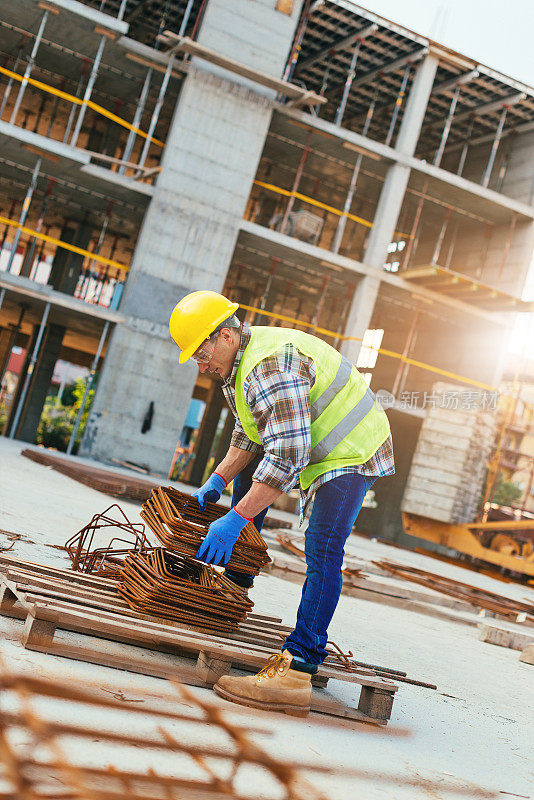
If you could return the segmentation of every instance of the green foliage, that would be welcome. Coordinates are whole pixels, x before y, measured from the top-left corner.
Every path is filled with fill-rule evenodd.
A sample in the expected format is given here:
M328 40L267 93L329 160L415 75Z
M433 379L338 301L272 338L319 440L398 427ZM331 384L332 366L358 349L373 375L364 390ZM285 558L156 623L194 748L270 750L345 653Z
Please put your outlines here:
M76 420L77 415L81 405L86 385L86 379L80 378L69 387L70 391L67 400L67 404L60 403L55 396L50 396L46 399L37 432L36 443L62 451L66 451ZM87 420L94 394L93 388L89 393L72 452L76 453L80 443Z
M0 435L1 435L7 422L7 410L4 406L0 406Z
M61 398L62 405L66 407L73 406L76 401L76 382L72 382L64 387Z
M513 481L505 480L502 473L498 473L491 502L498 505L511 506L516 503L521 499L523 492L521 488Z

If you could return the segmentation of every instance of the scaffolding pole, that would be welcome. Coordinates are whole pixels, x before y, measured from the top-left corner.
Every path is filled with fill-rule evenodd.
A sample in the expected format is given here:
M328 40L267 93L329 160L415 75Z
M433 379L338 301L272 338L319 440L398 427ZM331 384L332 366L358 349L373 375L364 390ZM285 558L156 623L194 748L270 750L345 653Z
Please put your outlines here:
M108 332L110 323L106 320L99 342L95 356L92 363L90 375L88 377L83 397L78 412L73 430L66 451L67 455L71 454L78 432L81 422L89 394L93 386L97 367L100 357Z
M20 421L30 381L37 361L44 332L47 322L51 305L48 301L45 306L38 333L32 354L30 363L27 370L22 391L19 400L13 421L7 438L13 439Z
M313 325L317 326L322 309L325 302L326 296L327 291L330 280L330 274L327 274L324 278L321 290L321 294L319 300L316 306L314 314L311 321Z
M72 104L69 114L67 124L63 138L63 143L67 144L70 135L75 114L76 105ZM87 59L84 59L80 76L76 90L75 97L79 98L80 96L86 71L89 63ZM59 101L59 96L57 99L56 106Z
M194 0L189 0L185 10L183 19L182 20L178 34L180 37L184 36L191 13L194 2Z
M295 37L294 44L283 75L283 80L290 82L301 50L301 46L310 13L311 0L306 0L306 5L303 11L299 28Z
M5 89L1 104L0 105L0 118L1 118L5 109L12 87L14 82L14 78L12 76L9 80ZM22 41L18 49L17 55L14 62L13 68L13 72L16 73L22 52L23 46L27 37L23 37Z
M151 80L154 71L151 67L147 72L138 103L132 124L134 129L139 129L147 98ZM135 130L130 130L122 157L125 162L129 161L135 142L137 134ZM118 170L119 174L125 174L127 164L121 164Z
M331 248L331 252L338 253L340 248L345 230L348 217L351 208L363 158L363 154L358 154L353 171L343 210L343 215L339 218ZM371 123L375 108L378 90L377 87L368 109L361 135L366 137Z
M293 208L295 200L295 193L298 191L303 171L310 149L306 146L303 151L295 176L292 188L292 192L285 210L280 229L280 233L286 233L287 224L289 219L289 216ZM308 132L306 145L310 144L309 143L311 132Z
M37 181L42 161L42 159L38 158L33 171L31 180L23 203L18 225L12 245L8 263L6 268L6 272L10 273L14 260L21 235L21 228L24 226L35 188Z
M27 310L27 308L24 304L20 306L19 317L15 325L10 326L8 347L7 345L5 356L3 363L0 363L0 388L3 381L5 374L7 371L12 350L16 343L17 336L20 332L25 314ZM5 289L1 290L5 293Z
M139 161L137 165L139 169L143 168L147 157L153 135L157 124L167 88L172 73L175 57L174 53L171 53L167 67L164 75L155 107L153 113L147 135Z
M428 179L425 179L422 191L422 195L419 201L414 218L412 229L409 236L409 240L403 261L403 270L407 267L413 251L415 251L416 245L416 236L420 220L426 194L428 187Z
M473 130L474 122L474 117L472 117L469 123L468 131L467 131L464 143L462 147L460 158L456 175L460 176L462 175L465 164L466 159L471 136Z
M408 64L405 70L395 105L385 142L386 146L389 146L393 137L397 121L405 94L408 80L411 69L411 64Z
M488 186L501 138L508 110L508 106L505 106L502 111L492 145L488 162L482 180L482 185L485 189Z
M77 143L87 108L87 104L91 97L94 84L96 80L107 36L103 35L100 40L93 64L91 72L84 95L70 144L74 147Z
M435 247L432 256L431 260L431 264L433 265L437 264L444 239L448 226L451 214L451 210L449 207L446 211L445 217L441 227Z
M399 390L403 391L406 384L407 377L409 368L409 364L404 361L409 355L415 343L418 323L421 311L419 304L415 311L408 334L405 345L392 388L392 394L395 398Z
M434 157L433 164L438 167L440 166L444 151L450 131L460 93L461 86L457 86L453 95L448 114L442 134L439 146Z
M515 228L517 221L517 215L518 214L514 213L511 220L507 238L503 252L498 274L498 280L501 280L507 261Z
M353 52L349 69L345 83L341 101L336 113L334 124L338 126L341 126L351 88L355 75L355 70L362 43L362 39L358 39Z
M35 62L35 58L40 44L48 17L49 12L47 8L44 12L32 49L28 62L19 90L10 119L10 124L14 124L25 92L25 90Z
M54 180L50 179L41 208L39 218L35 230L35 234L40 232L44 222L44 218L49 201L52 194L52 189L54 184ZM21 274L30 276L32 272L32 260L36 244L38 240L36 236L34 236L31 241L30 248L27 255L24 260L25 262L25 267L24 271L21 271Z

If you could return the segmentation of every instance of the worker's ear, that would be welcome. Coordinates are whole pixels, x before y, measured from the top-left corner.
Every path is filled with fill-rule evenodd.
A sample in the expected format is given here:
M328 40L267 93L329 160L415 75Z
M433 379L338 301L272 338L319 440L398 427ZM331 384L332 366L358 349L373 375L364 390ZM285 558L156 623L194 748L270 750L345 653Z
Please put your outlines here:
M232 330L234 329L228 328L222 328L219 334L226 342L230 342L232 339Z

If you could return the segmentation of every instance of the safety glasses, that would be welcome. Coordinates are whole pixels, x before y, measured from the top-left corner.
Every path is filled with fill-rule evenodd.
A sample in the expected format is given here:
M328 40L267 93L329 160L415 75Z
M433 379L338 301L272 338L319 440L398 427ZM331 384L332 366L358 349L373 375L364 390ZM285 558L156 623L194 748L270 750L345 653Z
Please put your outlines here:
M191 357L196 363L201 364L208 364L211 360L213 356L216 342L216 337L214 338L205 340L199 348L193 353Z

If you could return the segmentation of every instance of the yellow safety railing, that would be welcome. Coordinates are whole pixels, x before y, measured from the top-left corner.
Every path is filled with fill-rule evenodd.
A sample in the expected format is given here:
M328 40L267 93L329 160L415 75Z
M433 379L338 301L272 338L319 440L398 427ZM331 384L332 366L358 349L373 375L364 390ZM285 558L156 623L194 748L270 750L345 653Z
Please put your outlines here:
M129 270L129 266L50 236L36 231L8 218L0 216L0 224L5 224L20 229L22 233L26 233L37 239L56 245L56 246L87 257L97 262L114 267L125 272ZM481 388L492 391L497 391L498 387L474 380L465 376L433 366L423 362L412 359L400 353L382 348L371 348L380 354L395 358L407 364L412 365L439 375ZM347 336L302 320L273 312L266 311L256 307L243 304L239 304L244 310L254 312L260 315L305 327L324 335L345 341L363 341L362 337Z
M99 263L117 268L123 271L129 271L129 266L79 247L56 238L39 232L22 225L18 222L0 215L0 224L4 224L18 229L23 233L27 234L36 239L56 245L56 246L87 257Z
M27 83L48 93L75 104L81 106L85 105L105 117L127 129L146 139L148 138L148 134L117 115L113 113L96 103L90 100L84 100L30 77L26 79ZM4 67L0 67L0 73L1 73L19 82L23 83L24 77ZM153 137L151 137L150 141L160 147L164 149L165 143Z
M499 391L498 387L471 379L465 376L419 361L410 358L400 353L386 349L380 348L370 348L383 355L400 360L404 363L426 370L439 375L490 391ZM255 312L260 315L299 325L313 330L317 333L321 333L327 336L346 341L352 341L363 342L362 337L347 336L298 319L272 312L267 311L240 303L239 306L245 310Z
M314 206L332 213L340 217L346 217L368 228L372 228L374 223L356 215L336 208L311 197L295 191L285 189L274 184L264 182L255 179L254 184L274 193L289 197L293 197ZM402 237L405 239L412 238L411 234L404 233L400 231L395 231L395 235Z

